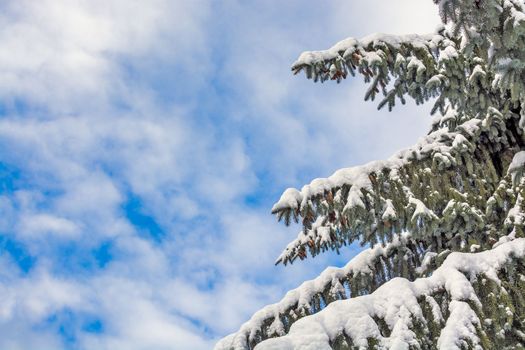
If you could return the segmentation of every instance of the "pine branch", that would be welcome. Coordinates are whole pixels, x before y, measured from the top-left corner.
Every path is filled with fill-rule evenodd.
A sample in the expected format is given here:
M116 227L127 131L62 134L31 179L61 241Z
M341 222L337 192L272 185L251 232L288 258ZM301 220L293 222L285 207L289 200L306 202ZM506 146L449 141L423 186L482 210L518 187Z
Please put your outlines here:
M395 277L405 277L412 280L421 274L416 276L415 271L428 272L432 265L436 266L435 254L430 253L420 244L413 239L409 233L394 236L391 243L384 245L378 244L371 248L365 250L355 257L342 268L329 267L316 279L304 282L301 286L288 292L280 302L265 307L253 315L251 319L243 325L230 341L236 349L252 348L258 343L271 337L281 336L287 333L293 323L304 317L318 312L334 301L369 294L387 281Z
M434 34L398 36L376 34L360 40L349 38L324 51L304 52L291 68L295 74L303 71L313 81L342 80L359 73L369 85L364 99L374 100L379 93L384 96L378 107L388 106L391 110L397 99L404 103L407 96L420 103L436 98L431 115L438 111L442 115L434 120L431 132L414 146L388 159L338 171L327 179L316 179L301 189L287 189L271 211L287 224L301 221L302 230L275 262L285 264L330 250L338 251L343 246L356 241L374 246L359 256L367 263L358 264L353 260L344 269L328 269L318 278L289 293L282 301L260 311L235 334L219 342L217 349L238 349L293 348L306 344L318 348L504 348L522 349L525 338L525 298L523 294L525 277L525 133L525 6L521 0L435 0L445 26ZM411 282L397 278L375 289L395 276L430 276ZM475 255L456 252L486 251ZM281 338L264 340L275 335Z
M488 232L500 236L491 227L503 228L496 218L494 223L487 216L487 203L506 175L503 171L510 163L514 154L520 150L512 130L516 128L518 117L510 112L504 115L492 110L492 114L480 119L470 119L457 126L455 131L438 130L430 134L413 147L398 153L386 161L376 161L360 167L342 169L325 179L316 179L299 191L295 189L287 189L271 211L286 220L293 217L302 219L303 229L295 240L290 243L278 259L277 263L291 263L297 258L304 259L309 253L313 256L328 250L336 250L357 240L364 244L390 241L395 233L406 231L411 232L416 239L423 241L432 251L455 250L467 250L471 244L477 244L487 249L491 244Z
M392 348L423 349L436 347L442 349L469 348L481 348L485 349L508 348L523 349L523 335L525 331L525 300L523 292L525 288L525 238L503 244L492 250L475 254L451 253L442 265L429 278L420 278L413 282L400 278L388 282L370 295L334 302L317 314L303 318L294 324L285 336L264 341L257 346L256 350L273 349L298 349L303 343L317 349ZM252 349L226 341L215 349Z
M335 80L339 82L350 75L354 76L356 72L360 73L370 85L365 96L366 100L373 100L380 91L385 97L379 104L380 108L387 104L390 110L394 105L396 97L404 101L404 95L409 93L419 104L437 95L443 82L439 72L438 61L439 49L445 45L454 45L440 34L399 36L382 34L375 34L358 40L350 37L338 43L328 50L304 52L292 66L292 70L296 75L303 70L308 78L317 81ZM434 77L430 86L424 85Z

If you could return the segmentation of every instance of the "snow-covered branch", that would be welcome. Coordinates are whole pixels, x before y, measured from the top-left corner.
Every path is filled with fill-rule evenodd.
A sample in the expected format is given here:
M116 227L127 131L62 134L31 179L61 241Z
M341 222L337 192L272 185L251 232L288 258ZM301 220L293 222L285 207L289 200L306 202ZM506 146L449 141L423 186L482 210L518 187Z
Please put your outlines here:
M341 41L328 50L304 52L292 66L293 73L305 72L307 77L316 81L334 80L338 82L357 72L370 84L365 99L373 99L381 92L385 98L378 105L392 108L398 98L403 103L407 95L420 103L436 98L432 113L439 111L429 134L411 147L387 159L336 171L331 177L315 179L300 190L292 188L286 190L271 211L279 220L301 222L302 230L277 259L277 263L286 264L358 241L371 247L341 269L328 268L320 277L288 293L283 300L260 311L236 333L219 342L217 349L381 349L525 349L525 179L525 3L521 0L433 0L438 5L444 26L431 35L398 36L375 34L359 40L352 38Z
M380 90L385 97L379 106L388 105L390 110L394 105L397 97L404 103L406 94L414 98L416 102L421 103L437 95L445 85L447 77L440 73L438 55L444 56L444 47L450 47L446 50L455 52L454 43L440 34L418 35L413 34L401 36L382 34L374 34L361 39L348 38L336 44L328 50L303 52L292 66L294 74L305 71L307 78L317 81L334 80L338 82L357 72L364 76L365 80L370 86L364 98L373 100ZM453 55L448 59L454 59L458 57ZM395 82L390 83L393 77Z
M433 263L430 258L436 254L426 254L425 249L417 244L408 233L395 236L391 243L384 245L378 244L361 252L342 268L329 267L313 280L303 282L301 286L288 292L280 302L267 306L259 311L234 334L228 342L238 349L249 348L260 341L271 337L284 335L290 328L293 323L305 316L318 312L331 302L370 293L385 282L394 277L400 276L414 278L408 265L420 266ZM223 349L221 345L217 345L216 349Z
M327 178L314 180L300 190L292 189L286 190L271 211L286 221L302 219L303 229L278 258L276 262L291 263L298 257L304 259L309 251L312 257L326 250L338 250L343 246L356 240L372 243L390 241L393 233L405 231L412 232L417 239L424 240L431 250L456 249L466 244L466 237L459 236L445 243L444 235L453 235L460 231L464 234L478 232L483 236L482 229L488 222L485 217L488 199L494 192L505 174L501 170L507 167L514 153L519 150L515 146L495 151L487 146L487 141L496 138L503 143L510 144L515 143L515 136L507 129L507 123L517 123L517 116L510 114L504 116L494 109L483 119L470 119L457 126L453 132L443 127L421 139L415 146L397 153L386 161L377 161L361 166L339 170ZM481 237L488 248L490 242ZM477 195L465 195L468 190Z
M483 348L488 349L513 347L522 348L523 340L519 335L525 333L525 300L520 296L525 284L525 239L516 239L491 250L479 253L451 253L440 267L429 278L420 278L412 282L402 278L393 279L369 295L334 302L318 313L303 318L294 323L286 335L264 341L256 346L256 350L280 349L279 350L308 348L315 349L366 349L370 348L387 349L431 348L431 343L439 349ZM253 347L234 343L235 336L222 341L215 349L226 349L245 350Z

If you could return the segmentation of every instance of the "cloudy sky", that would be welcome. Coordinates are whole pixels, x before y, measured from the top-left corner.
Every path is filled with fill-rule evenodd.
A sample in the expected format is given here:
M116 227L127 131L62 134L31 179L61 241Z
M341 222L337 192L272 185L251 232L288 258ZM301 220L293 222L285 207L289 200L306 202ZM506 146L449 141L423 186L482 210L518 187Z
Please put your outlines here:
M286 187L299 187L316 177L326 177L339 168L383 158L412 143L426 131L430 120L427 106L404 105L393 112L377 111L374 103L363 103L364 84L359 80L319 85L290 74L290 65L303 50L323 49L348 36L360 37L373 32L405 33L433 31L439 21L431 0L282 1L102 0L7 0L0 4L0 237L0 349L54 350L59 349L211 349L218 338L234 331L259 307L279 300L287 290L316 275L330 264L341 265L361 248L353 247L340 256L328 254L286 268L272 263L300 228L279 225L268 212Z

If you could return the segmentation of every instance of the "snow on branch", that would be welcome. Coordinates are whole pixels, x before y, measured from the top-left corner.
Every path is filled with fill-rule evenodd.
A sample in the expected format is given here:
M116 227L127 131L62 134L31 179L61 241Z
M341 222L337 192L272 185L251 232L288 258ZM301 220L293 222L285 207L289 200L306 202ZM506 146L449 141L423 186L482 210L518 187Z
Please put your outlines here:
M512 181L515 185L517 183L521 180L525 166L525 151L520 151L515 154L513 158L511 163L508 168L507 173L511 175L512 179Z
M292 325L286 335L266 340L256 346L255 350L318 349L346 348L351 349L397 349L428 348L432 344L436 344L438 349L488 348L520 347L524 339L525 325L522 321L525 316L525 301L518 295L525 286L525 267L523 263L525 256L525 239L521 238L501 245L491 250L479 253L451 253L444 262L430 277L418 279L412 282L402 278L396 278L386 283L371 294L346 300L335 301L318 313L302 318ZM231 336L215 348L242 350L253 348L232 342Z
M365 95L365 100L373 100L380 92L384 97L379 103L378 108L388 105L389 110L393 108L397 100L404 104L406 95L413 98L418 104L436 98L432 114L439 110L443 114L448 103L461 112L466 111L473 116L480 112L484 112L496 102L494 95L509 95L513 103L520 101L525 91L525 66L523 62L523 43L525 39L525 11L523 1L511 0L437 0L444 25L433 34L421 35L414 34L403 35L373 34L362 39L348 38L337 43L328 50L303 52L292 66L292 71L296 74L304 70L308 79L318 81L335 80L339 82L358 71L370 85Z
M413 146L386 160L339 170L327 178L316 179L299 189L287 189L271 210L281 221L301 223L302 229L277 259L277 263L287 264L329 250L337 250L355 241L372 246L342 269L329 268L319 277L288 293L284 299L259 311L236 333L222 340L215 348L223 350L316 348L321 349L468 349L524 348L525 340L525 193L525 62L525 3L521 0L433 0L438 6L444 25L433 34L399 36L376 34L361 39L347 38L327 50L304 52L292 66L294 74L303 72L314 81L341 80L359 73L369 85L364 100L383 95L378 108L388 105L390 110L398 100L404 103L407 96L420 103L436 98L432 114L439 111L429 134Z
M496 35L500 35L502 31L519 31L521 26L525 23L525 10L523 1L517 0L433 0L438 5L441 18L444 23L453 25L456 32L463 31L463 35L475 36L472 33L476 33L490 37ZM501 24L501 19L505 20Z
M346 78L348 72L352 74L361 61L369 68L375 66L386 59L385 54L380 48L388 49L394 52L398 51L404 46L416 49L424 50L428 55L432 55L432 51L443 38L439 35L430 34L426 35L419 35L415 34L407 35L393 35L377 33L363 38L359 40L354 38L347 38L337 43L329 49L320 51L309 51L303 52L292 66L292 71L296 74L305 69L307 77L316 80L324 81L330 79L340 81L341 78Z
M357 240L366 243L389 242L394 232L410 231L419 239L425 240L436 251L461 247L465 243L464 238L459 237L446 243L442 242L442 234L480 232L486 223L487 201L505 175L500 168L508 165L513 154L517 151L516 146L501 150L502 154L495 158L493 152L484 142L493 138L510 145L516 137L507 128L506 123L517 123L517 116L512 114L504 115L492 109L484 119L469 119L459 125L452 131L441 128L421 139L415 146L399 152L385 161L377 161L361 166L338 170L331 177L316 179L301 189L287 189L272 209L273 213L286 222L302 220L303 229L277 259L277 263L291 263L297 258L304 259L308 252L313 256L327 250L338 250L343 246ZM462 193L468 190L474 192L476 196L466 196ZM439 179L434 177L439 172Z
M411 97L418 103L422 103L443 93L454 79L454 74L461 72L464 68L462 64L457 43L449 38L444 30L440 29L437 33L426 35L402 35L374 34L361 39L348 38L336 44L330 49L322 51L309 51L302 53L298 59L291 67L295 75L304 70L308 79L317 81L335 80L339 82L358 71L370 85L365 95L365 100L375 99L376 95L381 92L385 98L379 103L379 109L388 104L389 109L393 108L396 98L405 104L405 94ZM444 100L437 100L436 109L444 109Z
M402 275L409 269L403 268L403 264L408 264L411 256L417 256L417 261L423 261L423 257L426 252L413 241L410 234L405 233L395 236L391 243L384 245L378 244L361 252L341 268L329 267L322 272L319 277L303 283L297 288L288 292L280 302L265 307L253 315L249 321L242 325L239 331L231 336L228 341L217 345L216 349L229 349L230 345L237 349L243 349L250 348L261 341L270 337L281 336L287 332L292 324L303 317L320 311L324 306L334 301L370 293L382 284L393 277ZM429 264L428 258L424 263Z

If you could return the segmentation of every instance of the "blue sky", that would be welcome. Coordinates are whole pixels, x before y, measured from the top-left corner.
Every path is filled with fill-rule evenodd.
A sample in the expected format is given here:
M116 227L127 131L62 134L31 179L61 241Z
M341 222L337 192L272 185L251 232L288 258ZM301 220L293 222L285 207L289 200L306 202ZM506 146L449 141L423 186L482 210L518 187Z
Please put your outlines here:
M373 32L407 33L432 31L439 21L431 0L367 1L216 1L42 0L2 1L0 15L0 242L0 349L210 349L218 338L236 330L257 309L282 297L285 291L314 276L331 264L341 265L361 248L347 249L340 257L330 253L289 267L272 266L275 259L300 228L280 226L268 212L286 187L299 187L314 178L327 176L337 169L384 157L412 143L428 129L428 107L402 106L390 114L362 101L365 86L358 80L335 84L315 84L290 74L290 65L303 50L326 48L348 36L360 37Z

